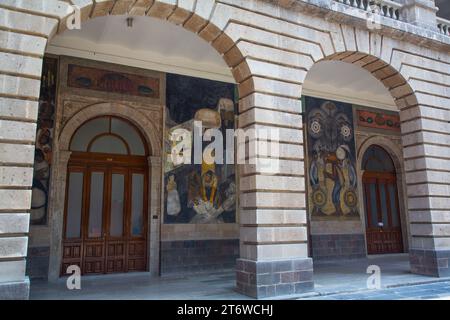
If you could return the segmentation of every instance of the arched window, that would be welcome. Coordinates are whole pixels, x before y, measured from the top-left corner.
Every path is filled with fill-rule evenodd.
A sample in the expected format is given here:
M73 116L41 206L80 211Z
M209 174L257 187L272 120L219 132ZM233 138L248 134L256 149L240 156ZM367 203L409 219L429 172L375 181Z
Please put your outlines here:
M395 167L391 157L386 151L386 150L381 147L377 145L371 145L366 151L363 157L362 165L362 169L366 171L376 172L395 173Z
M78 128L72 138L70 145L70 151L83 152L104 153L125 155L146 156L146 151L145 144L136 128L126 121L115 117L100 117L88 121Z

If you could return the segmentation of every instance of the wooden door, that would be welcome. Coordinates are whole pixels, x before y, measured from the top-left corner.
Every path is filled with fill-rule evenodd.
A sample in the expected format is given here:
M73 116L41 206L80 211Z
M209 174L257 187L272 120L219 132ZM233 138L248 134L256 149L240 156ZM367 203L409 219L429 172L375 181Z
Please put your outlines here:
M61 275L65 274L68 266L76 264L81 267L82 274L93 274L116 273L147 270L147 220L148 169L145 157L128 157L113 155L92 155L75 153L72 157L68 169L64 226L63 257Z
M368 254L380 254L399 253L403 252L403 245L398 200L398 194L395 174L389 173L365 172L363 178L366 219L366 233L368 250Z

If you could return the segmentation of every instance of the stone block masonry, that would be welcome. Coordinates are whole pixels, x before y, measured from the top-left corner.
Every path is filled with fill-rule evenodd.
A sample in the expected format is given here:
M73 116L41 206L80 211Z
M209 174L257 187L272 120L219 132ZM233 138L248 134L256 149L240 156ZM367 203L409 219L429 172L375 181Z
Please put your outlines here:
M242 259L238 259L236 268L237 272L237 291L241 293L258 299L278 296L282 296L300 294L313 289L314 288L313 275L313 263L311 258L306 258L302 259L269 261L255 261Z

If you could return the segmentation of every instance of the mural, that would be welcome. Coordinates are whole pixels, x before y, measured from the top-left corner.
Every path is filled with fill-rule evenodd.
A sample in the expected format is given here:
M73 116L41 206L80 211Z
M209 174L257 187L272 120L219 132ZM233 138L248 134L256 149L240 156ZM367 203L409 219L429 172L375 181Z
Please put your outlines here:
M394 131L399 132L401 131L400 124L400 119L399 115L391 114L387 114L378 112L374 112L365 110L357 110L358 124L359 126L378 129Z
M39 103L36 141L33 182L32 187L31 220L32 225L47 225L47 212L49 187L50 171L52 160L52 146L54 134L55 109L56 93L56 80L58 59L44 57Z
M68 67L68 86L71 87L114 93L145 97L148 98L160 98L159 85L159 79L137 75L121 73L93 68L79 66L71 64Z
M329 101L305 96L307 131L308 177L309 187L308 195L309 211L313 219L359 219L357 189L357 179L355 167L356 158L352 109L352 105L339 102Z
M226 146L226 129L234 129L235 101L235 85L219 82L177 75L167 74L167 99L165 145L166 160L165 165L165 223L197 224L216 223L236 223L236 186L234 165L219 164L214 161L200 164L178 164L172 162L171 157L173 143L170 138L173 131L180 128L184 129L187 138L193 145L193 129L194 121L202 121L204 130L210 128L217 128L223 132L224 140ZM193 151L184 151L189 153L193 163ZM210 142L203 142L204 149Z

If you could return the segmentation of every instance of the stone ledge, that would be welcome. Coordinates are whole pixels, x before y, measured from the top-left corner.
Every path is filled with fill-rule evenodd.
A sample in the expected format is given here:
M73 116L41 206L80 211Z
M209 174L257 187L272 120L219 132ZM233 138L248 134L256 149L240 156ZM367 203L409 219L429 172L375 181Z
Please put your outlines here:
M254 261L242 259L237 260L236 274L237 286L237 292L259 299L280 296L300 294L314 289L313 274L313 262L311 258L300 258L302 259L271 261Z
M29 295L30 283L28 278L27 277L24 281L16 282L14 282L0 283L0 300L27 300L29 299Z

